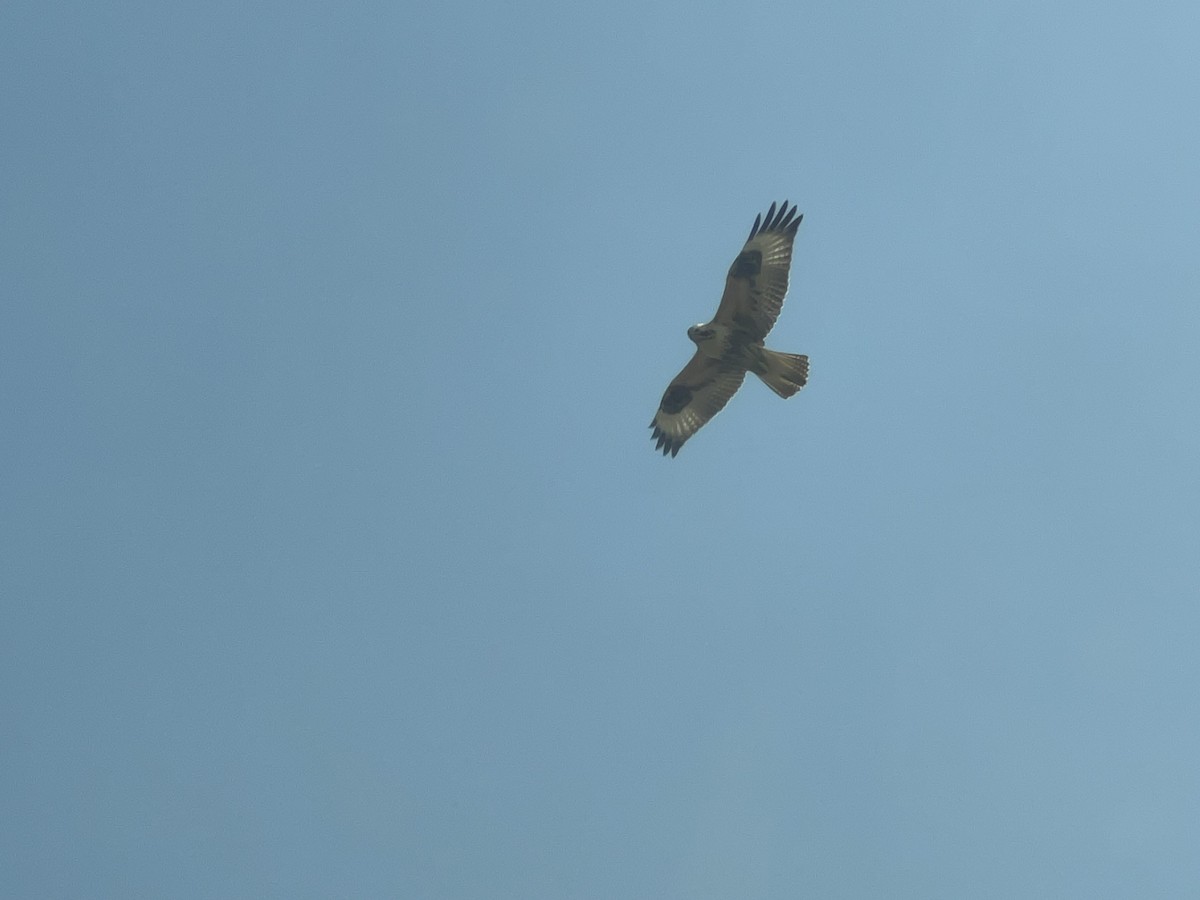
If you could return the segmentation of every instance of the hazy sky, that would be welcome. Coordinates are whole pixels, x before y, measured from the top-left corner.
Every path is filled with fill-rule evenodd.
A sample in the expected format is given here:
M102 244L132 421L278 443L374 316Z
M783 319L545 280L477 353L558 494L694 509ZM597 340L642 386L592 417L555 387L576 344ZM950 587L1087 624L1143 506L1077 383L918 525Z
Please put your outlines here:
M1200 895L1200 172L1200 8L1194 3L432 3L15 3L0 6L0 722L0 895L35 898L429 898L433 900L1184 897ZM784 403L754 379L672 460L655 453L647 425L667 384L692 353L685 328L712 316L729 266L757 213L786 196L803 210L789 299L769 344L812 357L810 386Z

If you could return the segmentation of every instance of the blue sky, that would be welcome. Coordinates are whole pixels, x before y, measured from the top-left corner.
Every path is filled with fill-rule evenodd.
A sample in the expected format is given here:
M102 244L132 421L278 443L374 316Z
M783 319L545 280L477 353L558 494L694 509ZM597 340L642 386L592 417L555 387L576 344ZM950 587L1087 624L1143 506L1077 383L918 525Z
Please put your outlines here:
M1200 523L1199 74L1195 4L604 4L64 3L14 3L0 9L0 410L0 547L0 893L29 897L794 898L1179 897L1200 891ZM754 380L673 461L655 454L646 426L667 383L691 355L686 326L707 319L755 214L785 196L803 210L789 299L769 344L812 357L810 387L785 404Z

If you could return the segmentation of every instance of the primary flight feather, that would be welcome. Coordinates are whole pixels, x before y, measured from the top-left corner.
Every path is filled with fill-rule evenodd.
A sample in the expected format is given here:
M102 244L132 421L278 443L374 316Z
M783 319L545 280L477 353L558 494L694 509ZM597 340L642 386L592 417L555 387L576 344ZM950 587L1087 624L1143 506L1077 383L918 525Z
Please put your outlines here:
M685 442L724 407L741 385L747 372L752 372L781 397L791 397L807 383L808 357L768 350L763 342L779 315L787 291L793 243L802 215L785 201L780 208L773 202L766 214L757 216L747 241L729 269L724 293L713 321L688 328L688 337L698 346L695 355L670 384L650 425L657 449L674 457Z

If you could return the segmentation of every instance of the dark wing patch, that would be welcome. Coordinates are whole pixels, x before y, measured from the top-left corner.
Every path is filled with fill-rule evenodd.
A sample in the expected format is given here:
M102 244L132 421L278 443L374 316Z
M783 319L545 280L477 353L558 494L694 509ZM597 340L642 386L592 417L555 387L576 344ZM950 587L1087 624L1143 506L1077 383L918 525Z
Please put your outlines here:
M793 242L803 215L797 213L797 206L785 202L779 207L773 202L766 214L757 216L745 245L728 272L725 290L714 320L745 332L753 340L762 340L773 326L779 315L788 287Z
M760 273L762 265L762 253L757 250L750 250L742 253L736 258L729 272L729 277L741 279L748 279L757 277Z
M657 449L673 457L690 437L722 409L741 385L746 375L745 369L708 357L698 351L673 381L664 394L658 411L650 425Z
M662 411L669 414L679 413L693 397L693 391L687 386L683 384L672 384L665 393L660 405Z

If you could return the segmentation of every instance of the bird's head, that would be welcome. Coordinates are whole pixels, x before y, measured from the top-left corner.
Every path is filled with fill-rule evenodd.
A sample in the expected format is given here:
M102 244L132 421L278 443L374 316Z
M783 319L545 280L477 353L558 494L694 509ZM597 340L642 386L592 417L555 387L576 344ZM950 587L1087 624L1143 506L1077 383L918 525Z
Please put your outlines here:
M702 324L698 324L690 327L687 332L690 339L698 345L713 338L716 332L714 328Z

